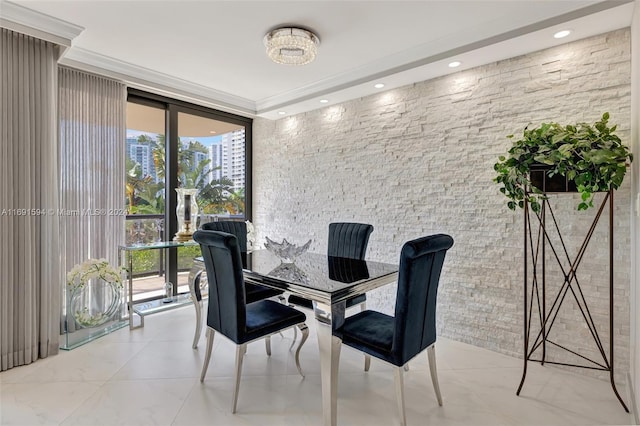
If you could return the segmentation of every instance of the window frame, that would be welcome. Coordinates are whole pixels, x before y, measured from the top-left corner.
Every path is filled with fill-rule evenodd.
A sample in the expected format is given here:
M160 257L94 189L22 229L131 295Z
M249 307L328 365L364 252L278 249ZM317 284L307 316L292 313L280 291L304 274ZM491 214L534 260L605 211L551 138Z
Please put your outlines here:
M177 218L175 214L177 203L177 195L176 190L178 182L178 113L190 114L243 126L245 130L245 205L244 214L245 220L252 220L252 129L253 119L227 112L199 105L133 88L127 88L127 101L138 104L161 109L165 111L165 217L165 239L170 239L177 231ZM169 249L167 255L167 262L165 274L167 280L174 284L174 294L177 294L177 264L178 258L176 249Z

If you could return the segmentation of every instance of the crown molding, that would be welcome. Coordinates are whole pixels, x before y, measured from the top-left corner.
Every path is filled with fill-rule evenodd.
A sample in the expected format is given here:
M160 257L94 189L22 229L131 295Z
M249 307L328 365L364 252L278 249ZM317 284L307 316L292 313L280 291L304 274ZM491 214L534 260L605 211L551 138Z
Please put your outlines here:
M63 46L68 47L72 45L72 41L84 30L84 28L66 21L47 15L8 1L0 0L0 8L2 12L0 20L0 26L11 30L25 34Z
M174 77L146 68L138 66L77 47L71 47L60 61L61 64L120 80L131 86L156 93L176 97L191 102L246 116L256 116L256 110L254 101Z
M44 40L52 42L64 47L60 64L117 79L126 83L130 86L157 93L171 96L187 101L250 117L255 116L256 107L254 101L180 79L152 70L114 59L76 46L72 47L72 42L84 29L83 27L64 21L5 0L0 0L0 8L2 12L0 19L0 26L18 32Z

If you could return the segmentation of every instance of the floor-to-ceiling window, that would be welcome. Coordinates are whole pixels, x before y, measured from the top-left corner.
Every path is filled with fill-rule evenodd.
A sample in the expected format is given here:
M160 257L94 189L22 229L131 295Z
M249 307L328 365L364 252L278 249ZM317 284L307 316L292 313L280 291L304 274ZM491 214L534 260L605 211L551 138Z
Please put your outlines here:
M164 166L165 138L165 110L162 105L144 104L127 102L127 128L125 161L126 165L125 205L127 210L126 225L126 245L141 244L164 240L165 182ZM163 294L166 263L166 252L158 250L134 252L133 273L135 277L134 286L134 300L157 297Z
M225 219L244 220L250 219L250 173L251 119L238 116L130 89L127 108L126 173L125 201L127 210L127 245L140 244L173 239L177 231L176 204L176 188L197 188L196 200L199 210L197 226L206 221ZM165 291L165 283L172 282L174 294L187 292L188 271L200 250L197 246L168 250L148 250L134 252L134 301L140 301L162 297Z

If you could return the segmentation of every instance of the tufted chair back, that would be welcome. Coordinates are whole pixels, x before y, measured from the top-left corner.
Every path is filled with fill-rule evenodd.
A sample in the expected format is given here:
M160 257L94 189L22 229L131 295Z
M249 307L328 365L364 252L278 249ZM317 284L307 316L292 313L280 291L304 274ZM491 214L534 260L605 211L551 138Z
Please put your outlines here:
M340 223L329 223L328 250L328 256L340 257L361 260L365 258L366 251L370 235L374 229L372 225L359 223L338 222Z
M209 288L209 300L207 318L207 325L237 343L241 340L246 328L246 300L240 248L239 242L235 235L228 233L206 230L199 230L194 233L193 238L200 245L205 264Z
M406 362L436 341L436 303L439 280L447 250L453 245L453 240L449 235L438 234L413 240L404 244L400 257L397 296L395 310L395 326L392 350L397 358Z
M204 223L201 227L202 230L216 231L228 233L237 236L239 246L242 253L247 253L247 227L245 221L218 221L216 222L212 222Z

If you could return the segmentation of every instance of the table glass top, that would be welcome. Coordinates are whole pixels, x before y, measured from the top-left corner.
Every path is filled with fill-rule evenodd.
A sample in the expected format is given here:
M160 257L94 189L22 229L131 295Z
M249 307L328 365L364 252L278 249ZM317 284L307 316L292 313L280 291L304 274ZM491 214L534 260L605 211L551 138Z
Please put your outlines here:
M192 240L191 240L186 242L168 241L164 241L149 243L134 244L129 246L119 246L120 250L131 251L145 250L152 249L161 249L179 247L193 246L197 246L199 244Z
M295 260L295 263L284 263L276 256L268 250L257 250L247 254L245 276L266 279L272 278L278 281L292 284L310 289L332 294L354 286L359 283L372 280L393 274L398 273L398 265L361 260L333 257L322 254L306 252Z

